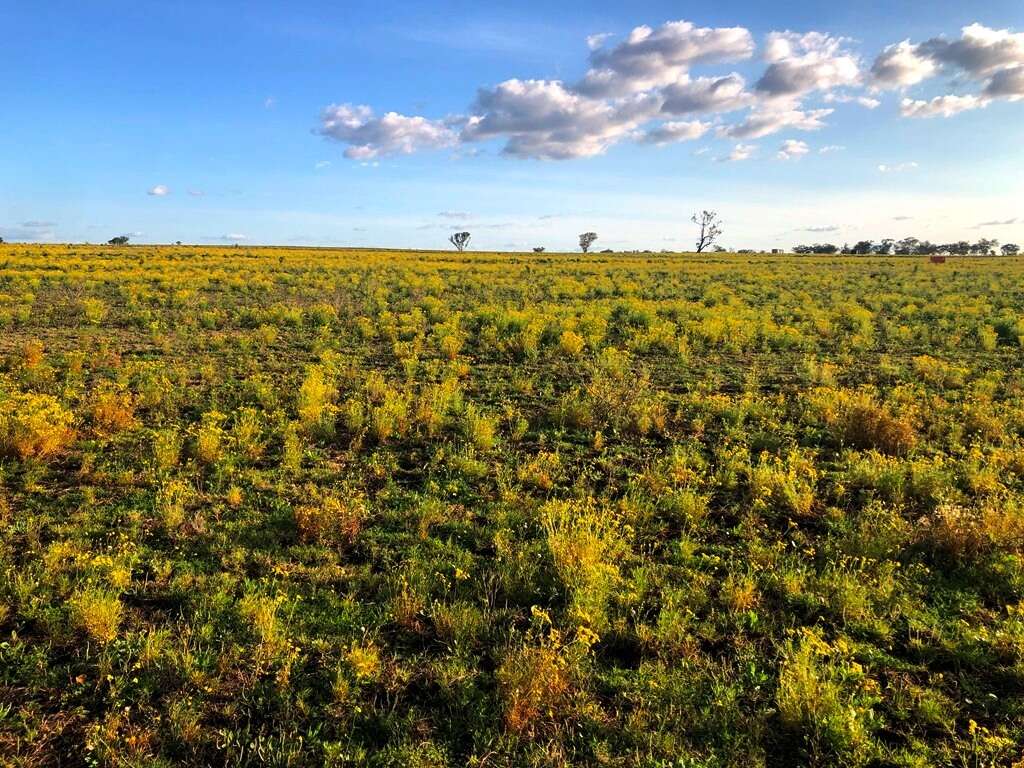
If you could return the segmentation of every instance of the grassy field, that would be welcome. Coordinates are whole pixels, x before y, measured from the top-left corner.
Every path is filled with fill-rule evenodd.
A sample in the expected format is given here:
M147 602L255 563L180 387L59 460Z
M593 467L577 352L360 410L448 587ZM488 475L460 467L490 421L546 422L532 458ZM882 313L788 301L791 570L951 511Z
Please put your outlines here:
M1024 757L1024 260L829 257L467 254L281 249L0 245L0 765L561 766L1011 765Z

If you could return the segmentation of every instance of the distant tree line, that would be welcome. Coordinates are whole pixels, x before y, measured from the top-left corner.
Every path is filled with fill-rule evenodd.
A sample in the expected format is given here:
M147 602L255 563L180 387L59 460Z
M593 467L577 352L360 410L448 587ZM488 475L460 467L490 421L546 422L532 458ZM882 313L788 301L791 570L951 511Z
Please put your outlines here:
M940 254L963 255L994 255L998 253L1010 256L1020 254L1020 246L1010 243L1000 246L998 240L982 238L973 244L967 241L939 244L911 237L898 240L892 239L884 239L878 242L868 241L859 241L853 245L845 244L841 247L830 243L819 243L795 246L792 251L797 254L887 255L931 255Z

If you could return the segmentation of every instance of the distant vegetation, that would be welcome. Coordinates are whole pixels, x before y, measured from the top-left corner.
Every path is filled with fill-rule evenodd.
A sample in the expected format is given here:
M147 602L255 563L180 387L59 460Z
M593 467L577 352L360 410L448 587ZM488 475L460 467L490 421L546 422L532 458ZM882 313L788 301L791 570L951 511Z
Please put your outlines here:
M635 255L432 253L232 247L0 246L0 764L16 766L790 766L1010 766L1024 758L1024 265L1010 258L964 259L938 269L921 259L761 256L664 259Z
M963 241L951 243L937 244L911 237L900 240L886 239L878 242L861 241L853 245L838 246L831 244L798 245L793 248L793 253L802 254L887 255L931 255L940 254L963 255L994 255L998 253L1009 256L1014 256L1020 254L1020 247L1015 244L1005 244L1000 247L998 240L982 239L974 243Z

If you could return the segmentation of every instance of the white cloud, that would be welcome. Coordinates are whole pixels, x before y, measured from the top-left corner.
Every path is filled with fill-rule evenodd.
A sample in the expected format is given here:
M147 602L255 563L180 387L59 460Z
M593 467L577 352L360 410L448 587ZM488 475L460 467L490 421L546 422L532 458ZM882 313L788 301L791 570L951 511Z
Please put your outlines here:
M237 233L230 233L222 236L220 239L231 242L240 242L244 241L248 239L246 235Z
M757 92L766 98L796 99L815 91L829 91L835 88L859 85L861 77L859 61L855 56L843 49L844 39L834 37L818 32L811 32L801 35L790 32L773 32L768 35L765 47L765 58L770 65L754 87Z
M604 33L598 33L587 36L586 40L586 44L589 50L593 51L602 47L609 38L614 37L614 33L606 32Z
M818 150L819 154L828 154L843 151L847 148L845 146L837 145L827 145L822 147Z
M903 99L900 108L902 116L914 118L949 117L962 112L985 107L988 102L984 99L971 95L962 96L950 95L942 95L928 101L907 99Z
M656 128L638 135L637 142L661 146L678 142L694 140L701 138L710 130L712 124L698 121L671 121L662 124Z
M331 161L325 160L320 160L315 163L314 167L317 171L331 166Z
M389 155L410 154L419 150L444 148L455 144L457 137L454 131L445 123L418 116L406 116L392 111L378 118L370 107L342 104L328 106L322 113L319 133L331 139L349 145L344 154L350 159L367 160Z
M809 153L810 150L806 142L791 139L783 142L777 154L778 159L784 160L797 159Z
M884 173L897 173L916 169L919 167L917 162L905 162L893 165L881 164L877 166L879 172Z
M846 94L828 93L822 99L827 103L855 103L867 109L871 110L875 109L881 105L881 101L873 97L867 96L857 96Z
M504 82L492 89L480 89L474 108L474 115L467 122L461 134L462 141L479 141L497 138L507 138L503 153L511 156L544 159L565 159L598 155L656 115L661 105L661 98L655 95L642 95L613 102L589 98L569 90L560 81L512 79Z
M472 214L466 212L456 211L442 211L437 214L439 217L454 220L459 220L464 221L473 218Z
M268 110L273 109L276 105L276 98L271 96L265 98L263 104L264 108Z
M811 226L805 227L797 231L822 234L823 233L834 233L839 231L841 227L834 225L826 225L822 226Z
M1006 29L997 30L975 23L962 28L960 40L949 41L943 38L933 38L919 46L924 53L940 63L956 67L976 79L988 77L1004 69L1017 67L1024 64L1024 33L1013 33Z
M574 90L592 97L612 97L629 95L678 82L693 64L736 61L748 58L753 54L755 46L750 32L743 27L720 28L700 28L687 21L670 21L655 29L644 25L634 28L626 40L611 49L599 48L591 53L591 68Z
M757 152L757 145L745 144L740 143L736 145L728 156L718 158L719 162L740 162L751 158Z
M625 140L657 145L698 138L709 130L707 117L747 109L730 124L715 122L719 136L740 141L757 140L785 130L819 131L833 110L813 108L825 104L856 104L872 111L880 106L878 91L911 87L947 68L959 72L959 85L977 80L980 90L976 94L939 96L928 101L904 98L900 113L907 117L947 116L983 107L995 99L1024 99L1024 35L972 24L953 42L939 36L918 44L906 39L882 50L867 73L848 39L817 31L802 33L775 31L766 35L763 53L767 68L751 88L738 73L691 76L692 66L747 60L756 50L751 34L745 27L699 27L688 21L669 21L657 27L639 26L616 45L608 42L612 32L587 36L590 68L577 84L550 79L512 79L480 89L465 116L437 119L389 112L378 117L370 107L336 103L323 110L318 133L346 145L345 156L373 168L381 157L452 147L454 159L480 153L474 144L491 140L503 142L503 154L518 158L561 159L592 157Z
M161 184L158 184L149 189L147 195L160 197L167 196L170 192L169 188L165 185Z
M920 53L920 46L912 44L908 39L888 47L875 59L871 69L872 86L879 89L890 89L903 88L917 84L934 75L938 67L933 59Z
M962 28L960 39L950 40L944 37L935 37L916 45L907 40L889 47L877 57L872 68L872 79L874 88L902 88L919 83L936 74L942 68L958 73L962 80L981 84L981 92L976 94L940 96L930 101L904 100L901 111L905 117L951 116L961 112L986 106L992 99L1006 99L1015 101L1024 97L1024 33L1014 33L1007 29L996 30L976 23Z
M795 109L785 110L776 110L769 109L752 111L743 122L734 125L721 127L718 133L724 137L745 140L761 138L788 128L805 131L814 131L825 127L823 119L832 113L833 109L824 109L805 111Z
M683 115L697 113L712 113L733 111L750 105L753 97L747 92L744 79L735 73L721 77L702 77L692 80L684 74L678 82L670 84L663 89L664 102L662 106L662 113L673 115Z

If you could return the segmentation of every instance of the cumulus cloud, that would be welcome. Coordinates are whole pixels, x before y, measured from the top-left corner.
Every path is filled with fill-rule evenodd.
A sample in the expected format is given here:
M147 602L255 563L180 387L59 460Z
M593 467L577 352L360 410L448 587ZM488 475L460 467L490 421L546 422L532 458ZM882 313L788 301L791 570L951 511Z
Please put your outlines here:
M589 50L593 51L602 47L607 40L614 36L614 33L607 32L603 33L598 33L587 36L586 43Z
M985 107L987 103L984 99L971 95L962 96L950 95L942 95L927 101L921 100L905 99L901 102L900 109L902 116L914 118L949 117L962 112Z
M797 159L809 153L810 150L806 142L791 139L783 142L777 154L778 159L784 160Z
M611 97L628 95L678 82L692 65L742 60L752 56L755 48L753 37L747 29L741 27L719 28L699 28L689 21L669 21L656 29L646 26L635 27L626 40L611 49L599 47L592 51L590 59L591 68L574 90L591 97Z
M719 162L738 162L750 159L757 152L757 145L739 143L735 146L728 156L718 158Z
M662 112L671 115L683 115L697 113L717 113L733 111L751 105L752 95L747 92L745 80L736 72L722 77L702 77L692 80L687 76L683 76L680 80L665 87L662 92L663 97Z
M444 148L455 144L457 136L450 126L441 121L432 120L419 116L406 116L393 111L377 118L370 107L341 104L328 106L322 113L319 133L331 139L349 145L344 154L350 159L365 160L396 154L410 154L419 150Z
M785 129L792 129L804 131L814 131L825 127L823 119L832 113L833 109L824 109L805 111L796 109L780 110L767 109L753 111L740 123L720 128L718 133L724 137L747 140L765 137Z
M963 81L981 84L981 92L976 94L941 96L930 101L904 100L900 110L906 117L949 117L964 111L979 108L996 99L1018 100L1024 97L1024 33L1014 33L1007 29L996 30L977 23L962 28L960 39L950 40L944 37L935 37L916 45L907 40L887 48L877 57L872 67L872 86L878 89L906 87L917 84L945 69L954 73Z
M888 47L876 58L871 68L871 84L878 89L896 89L915 85L934 75L937 69L936 63L929 55L920 53L920 46L912 44L908 39Z
M855 56L843 49L844 39L834 37L818 32L810 32L802 35L786 31L769 33L765 47L765 58L770 64L755 86L755 90L763 96L770 98L795 99L815 91L829 91L835 88L858 85L861 78L859 61Z
M323 110L317 133L346 145L344 156L372 167L383 157L452 147L455 159L481 152L472 145L487 141L502 141L505 156L540 159L590 158L625 140L662 145L704 136L709 116L744 111L725 125L716 120L718 137L748 142L786 130L811 131L822 129L832 109L817 109L821 102L879 108L879 91L910 88L945 70L955 70L959 85L977 83L977 93L944 95L926 101L905 97L899 109L905 117L947 116L982 107L997 99L1024 99L1024 35L974 24L964 28L958 40L935 37L917 44L907 39L884 48L867 70L847 39L822 32L775 31L766 35L763 48L764 70L752 86L738 73L692 76L691 69L698 65L721 64L749 59L756 52L753 37L745 27L700 27L689 21L670 21L656 27L638 26L624 39L608 42L613 33L592 34L585 40L590 51L587 72L577 81L514 78L480 89L464 115L440 120L391 112L378 116L370 107L336 103Z
M875 109L881 105L881 101L873 97L867 96L857 96L846 94L829 93L824 96L823 100L828 103L854 103L867 109L871 110Z
M169 188L165 185L161 184L158 184L149 189L147 195L160 197L167 196L170 192Z
M479 141L497 138L507 138L503 153L514 157L543 159L562 159L593 156L604 152L609 146L627 135L656 115L661 105L661 98L651 93L614 101L592 99L569 90L560 81L512 79L504 82L492 89L480 89L473 110L475 114L467 122L460 135L463 141Z
M994 74L984 89L984 96L991 98L1004 98L1014 101L1024 98L1024 64L1017 67L1000 71Z
M919 46L924 54L943 64L958 68L975 79L985 78L1007 68L1013 68L1024 64L1024 33L1013 33L1006 29L997 30L975 23L961 29L961 39L951 41L941 38L933 38Z
M663 124L654 129L638 135L636 140L641 143L663 146L668 144L699 139L708 133L711 127L710 123L695 121L670 121Z

